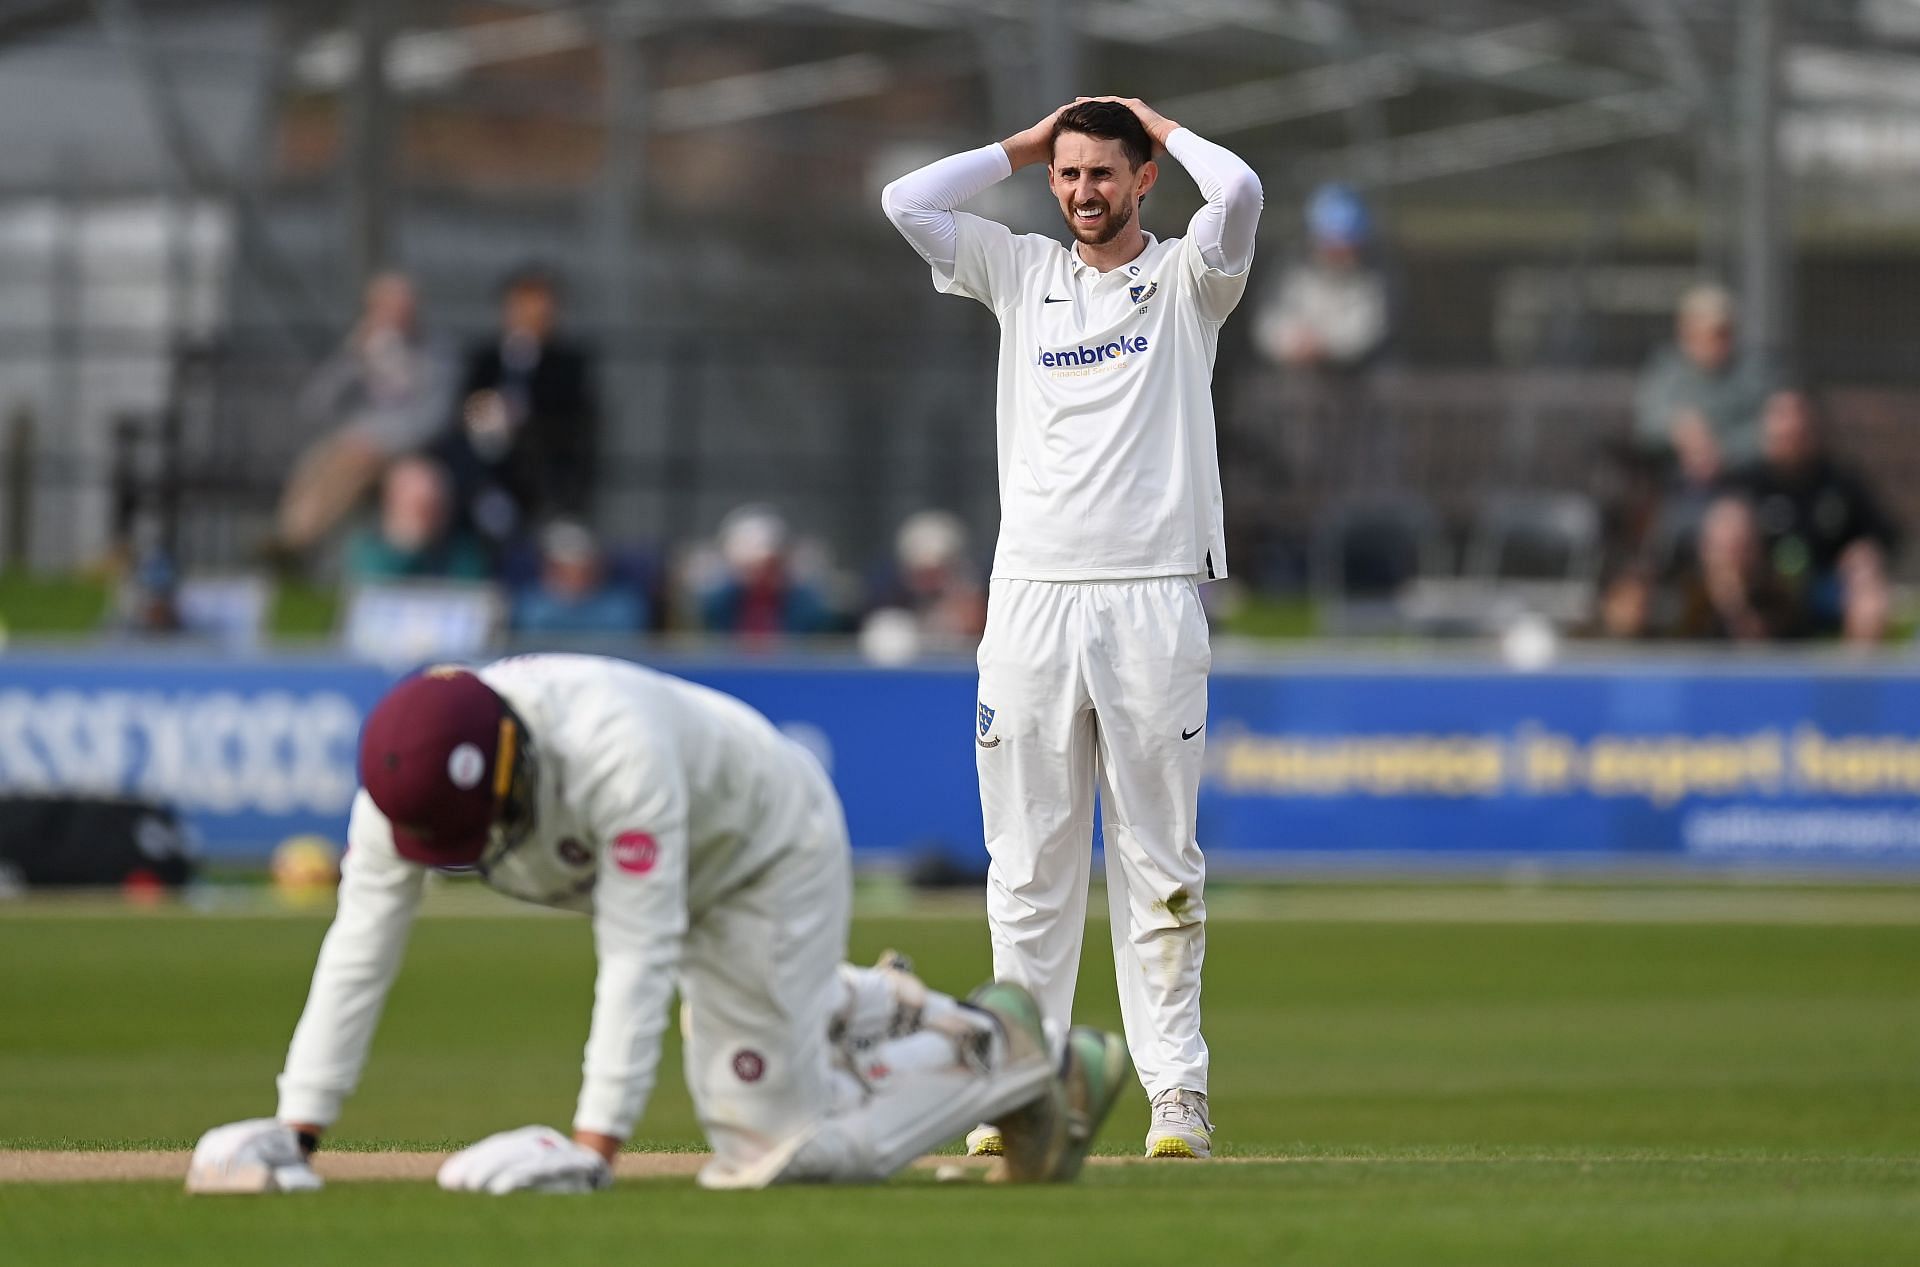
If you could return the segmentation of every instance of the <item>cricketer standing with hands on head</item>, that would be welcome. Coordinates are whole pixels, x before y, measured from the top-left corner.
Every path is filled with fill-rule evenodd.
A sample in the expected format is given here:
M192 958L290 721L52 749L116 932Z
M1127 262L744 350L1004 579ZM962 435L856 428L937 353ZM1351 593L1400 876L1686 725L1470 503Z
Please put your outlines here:
M1198 585L1227 575L1211 384L1219 331L1246 289L1263 197L1259 179L1242 160L1134 99L1081 98L1002 142L948 157L894 181L882 194L885 214L930 265L937 289L983 302L1001 322L997 414L1001 522L979 663L976 754L989 865L988 904L995 976L1029 987L1053 1027L1069 1020L1083 936L1096 791L1104 823L1112 933L1126 1041L1153 1108L1147 1156L1211 1156L1207 1049L1200 1031L1200 985L1205 946L1204 863L1195 835L1211 653ZM1075 243L1016 233L956 208L1019 169L1041 163ZM1140 226L1141 204L1158 179L1155 151L1170 153L1190 172L1206 200L1182 238L1159 240ZM1009 1143L997 1126L982 1126L968 1138L972 1152L997 1152Z

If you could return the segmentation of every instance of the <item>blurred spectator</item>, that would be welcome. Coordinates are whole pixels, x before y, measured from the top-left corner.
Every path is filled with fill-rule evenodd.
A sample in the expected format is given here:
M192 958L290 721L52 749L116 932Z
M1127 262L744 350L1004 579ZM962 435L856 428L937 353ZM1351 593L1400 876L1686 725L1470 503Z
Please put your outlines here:
M1681 440L1673 463L1654 463L1638 452L1606 455L1628 474L1621 497L1607 511L1613 523L1598 613L1601 634L1615 638L1635 638L1675 631L1671 587L1689 588L1697 579L1699 529L1709 509L1724 493L1718 451L1709 443L1694 443L1705 431L1689 431Z
M926 510L907 517L896 534L894 571L876 586L868 620L890 611L909 613L919 634L950 640L977 640L985 628L986 596L969 555L966 528L956 516L942 510Z
M150 527L142 534L150 538L143 546L136 564L122 581L117 594L117 624L124 632L142 634L168 634L182 632L185 626L179 603L180 574L171 554L158 543L156 530Z
M1682 409L1682 424L1674 430L1671 461L1656 469L1654 477L1658 497L1641 548L1658 570L1669 576L1692 565L1700 526L1710 507L1725 491L1726 475L1722 453L1708 425L1696 410Z
M1697 546L1697 571L1686 580L1679 630L1681 636L1749 642L1801 637L1808 632L1804 611L1793 593L1770 568L1762 548L1752 508L1742 497L1730 494L1712 501L1701 522Z
M429 442L445 424L452 402L454 367L450 348L421 332L414 288L405 275L390 271L376 276L366 286L362 315L339 349L319 367L300 395L296 408L305 421L338 424L301 456L285 488L277 512L273 554L284 560L311 550L376 483L390 461Z
M795 561L787 523L779 514L766 506L750 505L731 511L719 529L716 554L705 574L693 579L701 629L763 639L786 634L824 633L832 627L834 615L824 584L816 584Z
M524 270L509 277L501 290L500 334L471 354L460 394L460 416L436 449L454 476L462 521L496 548L525 534L533 522L552 516L583 517L590 495L599 421L590 357L559 335L560 297L557 281L541 270Z
M1757 356L1737 354L1736 310L1730 293L1718 285L1699 285L1685 292L1677 306L1675 343L1657 353L1643 373L1636 401L1636 440L1651 453L1676 456L1698 469L1712 468L1710 478L1756 454L1759 416L1771 384Z
M563 520L552 523L541 533L541 568L538 583L521 589L513 598L513 627L524 633L595 634L635 634L646 628L649 614L646 599L634 588L609 582L600 548L592 533L578 522Z
M488 554L472 534L454 525L450 484L446 472L433 460L418 455L398 460L389 467L382 485L380 513L377 527L364 529L349 541L344 567L350 579L359 581L427 578L485 579L490 572Z
M1386 279L1364 256L1371 236L1371 219L1359 194L1342 185L1323 185L1314 192L1306 210L1311 254L1287 268L1254 319L1256 344L1268 358L1291 369L1350 375L1367 367L1384 348L1389 334L1389 309Z
M1711 445L1693 443L1704 427L1679 435L1678 464L1650 549L1611 580L1602 603L1602 629L1614 637L1666 631L1680 636L1761 640L1842 634L1851 642L1868 645L1887 636L1891 613L1890 560L1899 532L1859 474L1825 453L1815 408L1805 392L1783 388L1766 399L1756 459L1720 475ZM1678 612L1662 620L1659 582L1665 575L1677 583ZM1655 561L1671 560L1664 574Z
M1889 562L1899 534L1858 472L1834 460L1825 450L1816 413L1807 393L1791 389L1774 392L1765 406L1759 459L1735 471L1728 483L1752 504L1761 548L1773 572L1794 594L1813 633L1843 633L1851 642L1872 643L1885 637L1890 618Z
M1598 634L1605 637L1628 640L1648 637L1654 632L1656 607L1658 595L1657 577L1651 567L1637 561L1627 563L1605 579L1598 607Z

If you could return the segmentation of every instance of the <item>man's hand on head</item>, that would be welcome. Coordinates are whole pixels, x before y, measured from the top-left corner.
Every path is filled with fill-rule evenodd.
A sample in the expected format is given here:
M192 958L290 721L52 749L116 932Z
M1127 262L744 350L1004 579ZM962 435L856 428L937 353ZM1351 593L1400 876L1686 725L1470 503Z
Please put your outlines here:
M1060 114L1073 103L1067 103L1055 109L1037 123L1003 140L1000 144L1007 154L1013 171L1036 164L1047 165L1051 160L1053 130Z
M1140 121L1159 150L1165 150L1169 136L1181 126L1177 122L1167 118L1138 98L1125 98L1109 95L1077 98L1076 103L1090 101L1111 102L1126 106Z

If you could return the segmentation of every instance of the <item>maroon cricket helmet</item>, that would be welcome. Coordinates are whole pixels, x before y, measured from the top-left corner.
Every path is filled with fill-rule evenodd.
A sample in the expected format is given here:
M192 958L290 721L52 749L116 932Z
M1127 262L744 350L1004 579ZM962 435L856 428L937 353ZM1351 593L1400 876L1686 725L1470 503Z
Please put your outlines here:
M491 829L508 799L521 738L514 715L503 699L474 674L463 669L437 667L399 682L373 709L361 734L359 776L372 801L390 821L396 851L404 858L428 867L465 867L477 864L486 848Z

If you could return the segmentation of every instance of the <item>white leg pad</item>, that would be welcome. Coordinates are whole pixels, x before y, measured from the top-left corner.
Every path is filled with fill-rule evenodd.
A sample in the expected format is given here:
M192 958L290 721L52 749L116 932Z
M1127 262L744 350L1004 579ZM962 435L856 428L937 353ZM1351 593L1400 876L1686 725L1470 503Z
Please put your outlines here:
M741 1171L723 1174L703 1171L699 1181L706 1187L759 1187L777 1183L874 1182L892 1175L933 1148L958 1137L975 1124L1021 1107L1040 1095L1054 1074L1050 1061L1036 1057L1021 1065L982 1072L959 1062L951 1038L933 1031L885 1043L869 1052L863 1075L871 1091L859 1105L827 1117L811 1130Z

